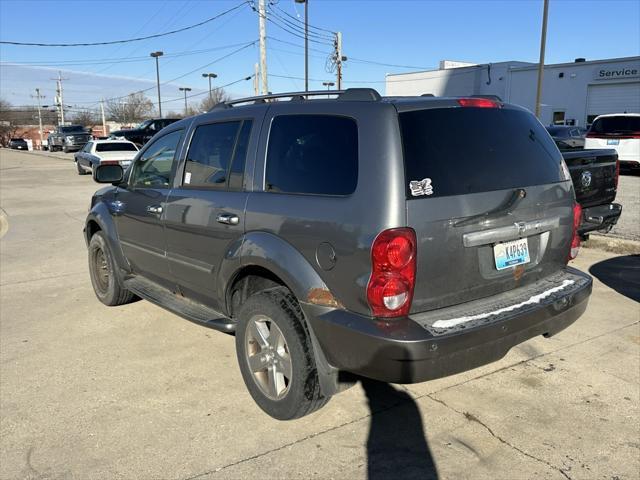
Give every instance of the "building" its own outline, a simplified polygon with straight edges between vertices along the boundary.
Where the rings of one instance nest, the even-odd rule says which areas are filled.
[[[570,124],[583,126],[592,122],[597,115],[608,113],[640,113],[640,57],[621,58],[589,61],[578,59],[570,63],[545,65],[543,81],[540,119],[543,124]],[[386,79],[386,95],[393,96],[431,94],[438,96],[497,95],[506,102],[521,105],[534,112],[537,83],[537,64],[514,61],[475,65],[462,62],[445,60],[440,62],[440,68],[436,70],[397,74],[387,74]]]

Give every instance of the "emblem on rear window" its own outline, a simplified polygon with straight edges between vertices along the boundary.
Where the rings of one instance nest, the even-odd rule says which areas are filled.
[[[590,171],[584,171],[581,176],[581,180],[582,186],[586,188],[590,186],[591,184],[592,179],[592,175]]]
[[[431,195],[433,194],[433,187],[431,184],[431,179],[426,177],[425,179],[416,181],[410,181],[409,187],[411,191],[412,196],[416,196]]]

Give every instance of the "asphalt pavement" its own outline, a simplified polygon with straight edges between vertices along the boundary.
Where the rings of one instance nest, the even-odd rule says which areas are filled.
[[[269,418],[255,405],[245,388],[236,362],[233,337],[195,325],[145,301],[108,309],[95,299],[89,279],[82,228],[92,192],[99,187],[87,176],[78,176],[69,158],[1,150],[0,160],[0,479],[235,479],[254,478],[579,479],[638,479],[640,464],[640,255],[616,255],[595,249],[583,249],[573,265],[594,275],[594,291],[587,311],[572,327],[549,339],[535,338],[513,349],[502,361],[458,375],[420,384],[400,386],[365,381],[334,397],[322,410],[302,419],[283,423]]]

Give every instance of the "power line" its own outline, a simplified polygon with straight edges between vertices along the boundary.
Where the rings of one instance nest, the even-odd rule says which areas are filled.
[[[290,14],[284,10],[279,7],[278,7],[276,3],[271,2],[270,5],[278,10],[285,15],[298,22],[302,25],[304,26],[304,22],[298,18]],[[319,27],[309,24],[308,23],[308,27],[314,29],[326,32],[335,35],[337,32]]]
[[[305,34],[304,25],[297,22],[295,23],[278,14],[276,11],[269,9],[269,13],[270,13],[274,16],[280,21],[294,30],[303,35]],[[308,36],[331,41],[332,41],[335,35],[332,31],[332,36],[327,35],[323,33],[312,32],[308,32]]]
[[[23,46],[54,47],[78,47],[108,45],[128,43],[166,36],[190,30],[211,22],[249,3],[246,1],[243,2],[223,12],[198,23],[185,27],[167,32],[160,33],[147,36],[128,39],[103,42],[81,43],[35,43],[27,42],[5,41],[0,41],[0,44],[5,44]]]

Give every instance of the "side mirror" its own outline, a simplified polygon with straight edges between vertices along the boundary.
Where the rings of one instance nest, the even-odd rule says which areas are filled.
[[[94,170],[93,176],[93,180],[98,183],[108,183],[117,184],[122,182],[123,178],[123,170],[121,166],[112,164],[105,165],[101,165],[97,166]]]

